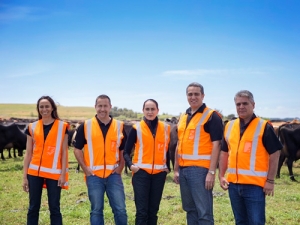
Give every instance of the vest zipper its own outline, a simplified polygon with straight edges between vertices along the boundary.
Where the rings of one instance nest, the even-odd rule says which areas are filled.
[[[238,153],[239,148],[240,142],[239,142],[236,155],[236,163],[235,168],[236,166],[236,183],[238,183],[238,155],[239,151]]]
[[[42,158],[44,149],[44,145],[43,143],[42,153],[40,159],[40,164],[38,170],[38,176],[40,175],[39,172],[40,174],[40,170],[42,163]]]
[[[106,147],[105,143],[106,139],[104,137],[104,161],[103,159],[104,165],[104,173],[103,177],[105,178],[106,168],[106,149],[105,145]]]
[[[155,138],[156,140],[154,133],[153,135],[154,142],[153,151],[153,158],[152,169],[152,173],[150,174],[153,174],[155,159]]]

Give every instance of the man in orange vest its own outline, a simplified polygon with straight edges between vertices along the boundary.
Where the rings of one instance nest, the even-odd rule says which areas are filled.
[[[187,212],[187,225],[193,224],[210,225],[214,224],[213,211],[213,201],[212,190],[214,186],[216,169],[220,150],[220,144],[222,139],[223,127],[222,120],[217,112],[209,108],[203,103],[204,95],[204,87],[200,84],[195,82],[188,85],[186,92],[188,102],[190,106],[181,117],[178,124],[178,142],[175,156],[174,181],[180,185],[180,189],[183,209]]]
[[[104,205],[104,193],[106,192],[111,207],[114,214],[115,225],[127,225],[127,218],[124,188],[121,176],[122,171],[124,166],[123,151],[126,139],[126,135],[123,126],[123,122],[114,119],[108,114],[112,108],[110,98],[106,95],[101,95],[96,98],[95,108],[97,115],[91,119],[85,121],[78,129],[74,145],[74,153],[77,160],[84,172],[87,186],[89,199],[91,203],[90,224],[93,225],[104,225],[103,211]]]
[[[260,225],[265,224],[265,195],[273,196],[274,192],[274,179],[277,169],[280,150],[282,146],[275,134],[273,127],[267,121],[257,117],[254,113],[255,102],[252,93],[246,90],[241,90],[234,97],[238,118],[227,123],[224,132],[224,137],[222,141],[219,165],[219,178],[222,189],[228,190],[232,208],[236,224]],[[224,177],[227,170],[227,178]]]

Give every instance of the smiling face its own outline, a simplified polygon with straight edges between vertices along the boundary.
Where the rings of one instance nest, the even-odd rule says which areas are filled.
[[[204,94],[201,93],[201,91],[200,87],[191,86],[187,88],[187,99],[190,106],[193,112],[194,111],[195,111],[203,104]]]
[[[109,120],[109,113],[112,107],[108,98],[98,98],[96,102],[96,103],[95,107],[98,119],[102,121],[102,122],[105,121]]]
[[[146,101],[144,105],[143,112],[144,115],[147,120],[154,120],[156,117],[159,111],[158,107],[157,106],[153,101],[149,100],[147,101]]]
[[[39,102],[38,107],[38,111],[40,115],[43,119],[48,118],[52,118],[53,107],[52,106],[50,102],[46,99],[41,99]]]
[[[239,117],[245,121],[245,123],[248,123],[252,117],[252,116],[254,112],[255,103],[251,101],[250,101],[248,97],[236,97],[235,100],[236,110]]]

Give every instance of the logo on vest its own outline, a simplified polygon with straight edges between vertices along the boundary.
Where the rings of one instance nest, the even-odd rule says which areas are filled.
[[[117,143],[116,141],[111,141],[111,151],[116,151]]]
[[[190,129],[188,138],[189,140],[193,140],[195,137],[195,129]]]
[[[244,148],[243,152],[246,153],[251,153],[252,146],[252,142],[248,141],[249,142],[245,142]]]
[[[49,155],[53,155],[55,151],[55,146],[48,146],[47,151],[48,156]]]
[[[162,142],[160,142],[157,144],[158,152],[160,152],[160,153],[164,151],[164,143]]]

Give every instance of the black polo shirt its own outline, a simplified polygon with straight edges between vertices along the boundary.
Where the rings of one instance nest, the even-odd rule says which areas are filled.
[[[85,144],[87,144],[87,141],[84,134],[84,123],[82,123],[78,128],[76,136],[74,142],[74,147],[80,150],[82,150]],[[105,142],[106,136],[106,135],[113,119],[112,115],[111,118],[110,122],[107,124],[106,125],[99,120],[95,114],[96,120],[97,118],[98,123],[103,135],[104,140]],[[124,137],[123,138],[120,145],[119,150],[123,150],[124,148],[127,137],[126,132],[125,134],[124,128],[122,132]]]
[[[268,123],[267,122],[262,138],[263,144],[269,154],[270,155],[276,152],[277,151],[282,149],[282,145],[276,135],[273,126]],[[251,120],[246,124],[245,124],[243,119],[240,118],[240,139],[241,139],[245,131],[253,119],[257,117],[255,116],[257,115],[253,114]],[[223,135],[223,137],[221,147],[221,151],[228,152],[228,145]]]

